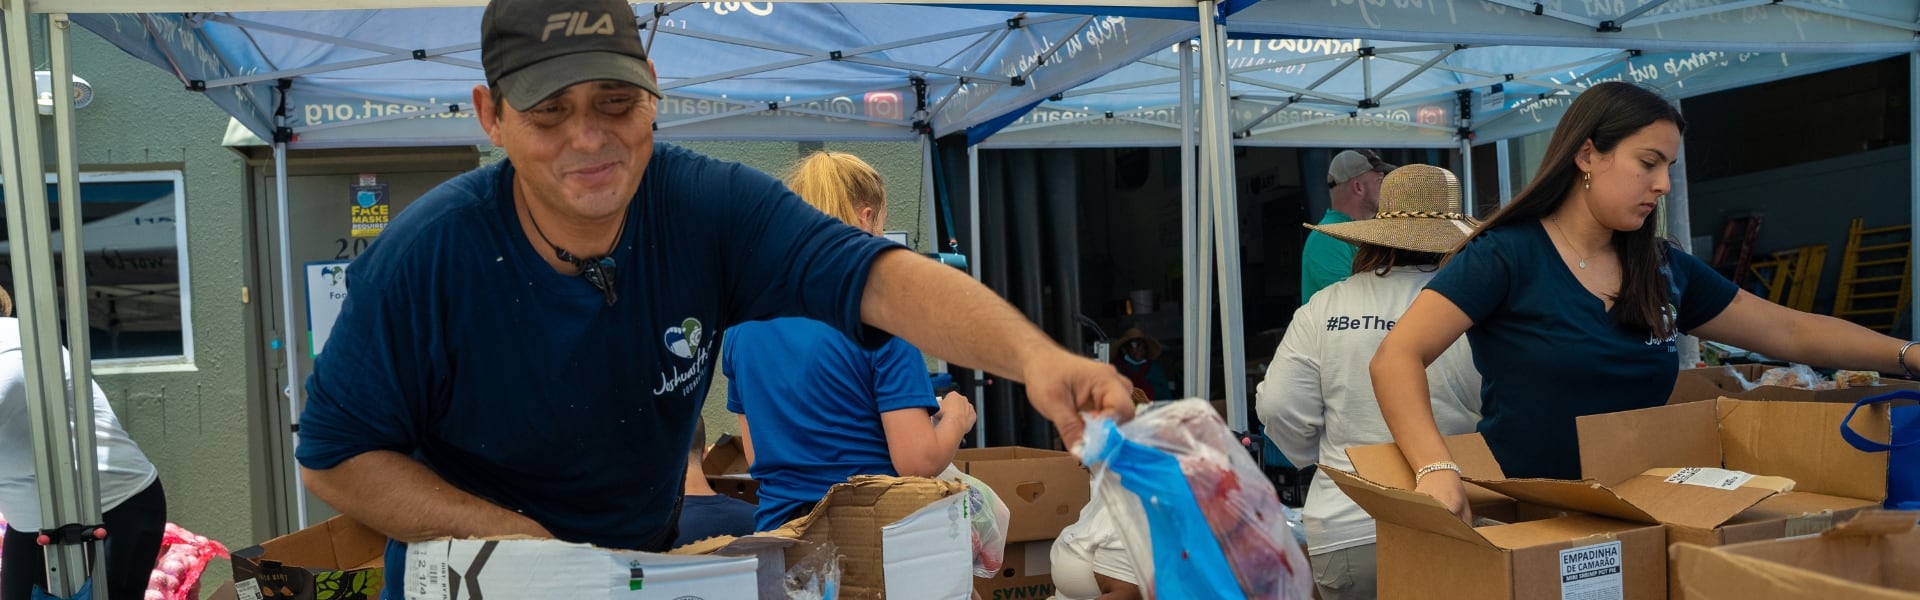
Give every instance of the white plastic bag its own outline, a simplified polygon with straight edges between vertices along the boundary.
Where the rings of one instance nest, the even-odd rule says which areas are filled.
[[[966,485],[966,497],[960,504],[971,526],[975,576],[981,578],[994,578],[1003,566],[1005,546],[1010,519],[1010,510],[993,489],[981,481],[950,465],[938,478],[943,480],[958,481]]]
[[[1109,505],[1141,578],[1140,587],[1149,599],[1176,600],[1210,598],[1264,600],[1309,600],[1314,592],[1310,569],[1274,488],[1212,407],[1206,401],[1191,399],[1156,406],[1125,425],[1090,416],[1082,457],[1093,472],[1092,494]]]

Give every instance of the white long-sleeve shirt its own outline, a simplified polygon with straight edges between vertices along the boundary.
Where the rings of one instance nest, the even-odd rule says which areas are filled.
[[[1368,367],[1378,345],[1435,273],[1399,266],[1384,276],[1363,272],[1323,289],[1297,310],[1257,392],[1257,411],[1270,439],[1296,465],[1320,464],[1352,472],[1345,449],[1393,441],[1378,407]],[[1433,411],[1441,432],[1446,435],[1472,432],[1479,419],[1481,378],[1474,366],[1466,338],[1462,336],[1427,368]],[[1314,476],[1303,513],[1310,555],[1374,543],[1374,521],[1322,472]]]
[[[31,431],[34,424],[28,414],[22,348],[18,319],[0,317],[0,515],[5,515],[9,528],[25,533],[42,528]],[[148,487],[157,479],[157,471],[121,426],[102,389],[95,383],[91,388],[94,413],[100,504],[101,511],[111,510]],[[68,358],[63,348],[63,360]]]

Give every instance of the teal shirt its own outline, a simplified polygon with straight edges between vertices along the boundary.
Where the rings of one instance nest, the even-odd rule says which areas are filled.
[[[1310,231],[1302,252],[1302,264],[1300,301],[1302,306],[1318,291],[1352,275],[1352,264],[1357,250],[1355,246],[1317,231]],[[1343,213],[1330,208],[1318,225],[1350,222],[1354,220]]]

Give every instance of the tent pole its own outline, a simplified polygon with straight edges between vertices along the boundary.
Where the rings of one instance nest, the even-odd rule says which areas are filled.
[[[1503,207],[1510,202],[1513,194],[1513,184],[1511,166],[1510,140],[1503,139],[1496,142],[1496,167],[1499,196],[1497,205]]]
[[[1207,377],[1205,344],[1201,341],[1210,324],[1202,321],[1208,312],[1203,305],[1202,293],[1204,269],[1200,265],[1197,233],[1200,227],[1196,214],[1194,149],[1195,139],[1192,120],[1193,68],[1194,45],[1188,41],[1180,44],[1180,86],[1179,107],[1181,134],[1180,160],[1182,256],[1182,319],[1183,375],[1181,396],[1206,398]]]
[[[281,343],[286,363],[286,385],[283,392],[288,401],[289,415],[295,425],[291,433],[297,446],[297,424],[302,406],[302,381],[300,374],[298,351],[300,338],[295,320],[295,306],[293,269],[290,245],[287,151],[286,143],[278,133],[273,144],[277,222],[278,263],[280,276],[282,318]],[[290,465],[292,487],[290,494],[295,500],[295,525],[300,528],[308,526],[308,510],[304,488],[297,465]],[[284,131],[284,116],[276,118],[276,125]]]
[[[1920,77],[1910,77],[1909,96],[1910,117],[1909,122],[1911,130],[1910,140],[1920,140],[1920,107],[1913,107],[1913,99],[1920,98]],[[1909,313],[1908,317],[1909,333],[1920,328],[1920,302],[1913,301],[1920,296],[1909,290]],[[1910,182],[1910,192],[1913,206],[1910,216],[1910,223],[1920,223],[1920,181]],[[1920,173],[1920,152],[1915,152],[1914,142],[1910,141],[1909,148],[1910,173]],[[1920,76],[1920,52],[1910,52],[1909,57],[1910,75]],[[1910,274],[1909,279],[1910,285],[1920,285],[1920,278]],[[1914,239],[1913,233],[1920,231],[1920,227],[1910,228],[1910,241]],[[1910,260],[1910,268],[1919,263]]]
[[[1201,77],[1202,117],[1205,129],[1211,136],[1201,149],[1202,163],[1212,184],[1211,191],[1220,284],[1219,288],[1225,381],[1229,414],[1225,416],[1229,426],[1236,431],[1248,431],[1244,338],[1242,314],[1238,219],[1233,154],[1226,113],[1228,101],[1224,51],[1225,27],[1215,19],[1216,0],[1204,0],[1199,3],[1202,47]]]
[[[1475,199],[1475,181],[1473,163],[1473,150],[1470,138],[1463,135],[1460,139],[1461,169],[1460,178],[1462,186],[1463,200],[1463,206],[1469,216],[1478,217]]]
[[[1197,293],[1193,314],[1195,321],[1195,337],[1193,341],[1197,359],[1196,364],[1198,383],[1196,397],[1208,400],[1214,399],[1211,376],[1211,368],[1216,290],[1214,286],[1213,257],[1212,253],[1214,234],[1210,196],[1214,183],[1199,173],[1202,162],[1199,148],[1208,144],[1216,133],[1206,129],[1204,123],[1196,122],[1198,106],[1194,105],[1195,99],[1189,95],[1186,118],[1189,123],[1189,130],[1197,132],[1197,145],[1191,146],[1188,152],[1188,187],[1195,196],[1194,211],[1196,238],[1193,242],[1195,266],[1194,283]],[[1189,77],[1198,76],[1197,65],[1189,64]],[[1191,44],[1191,52],[1197,55],[1204,47],[1199,44]],[[1189,94],[1197,93],[1193,83],[1189,83]]]
[[[58,194],[62,237],[61,252],[66,314],[66,337],[69,349],[68,376],[73,383],[68,389],[69,412],[74,423],[94,423],[95,417],[92,389],[88,294],[80,183],[76,160],[73,96],[67,91],[73,78],[69,36],[72,23],[66,14],[48,15],[47,38],[52,96]],[[81,471],[75,481],[81,515],[101,515],[98,470],[94,468]],[[96,430],[92,426],[73,428],[77,464],[98,465]],[[106,599],[107,561],[94,561],[89,575],[97,583],[92,590],[95,599]],[[96,518],[89,523],[102,523],[103,519]]]
[[[922,197],[922,212],[925,216],[922,223],[916,224],[922,228],[913,238],[925,242],[924,252],[942,252],[942,241],[938,235],[937,218],[942,190],[937,189],[934,172],[937,153],[931,133],[918,136],[921,144],[921,156],[923,161],[922,176],[922,185],[925,192]]]
[[[968,145],[967,150],[969,208],[969,248],[973,254],[969,259],[969,270],[975,281],[983,284],[984,252],[985,245],[981,241],[980,175],[978,161],[978,145]],[[988,418],[984,384],[985,372],[975,369],[972,376],[973,388],[972,398],[976,409],[975,442],[976,447],[987,447],[987,426]]]
[[[1670,172],[1670,190],[1664,201],[1666,231],[1667,237],[1678,244],[1686,252],[1693,252],[1691,240],[1690,205],[1688,171],[1688,162],[1686,158],[1685,144],[1683,139],[1681,146],[1680,156],[1676,158]]]
[[[41,525],[46,530],[69,524],[93,525],[101,523],[96,501],[87,503],[82,486],[95,477],[96,462],[80,462],[73,441],[79,433],[63,366],[55,276],[49,227],[45,168],[35,96],[27,0],[0,0],[0,47],[5,49],[0,65],[8,95],[10,112],[0,120],[0,136],[11,146],[0,163],[6,196],[17,200],[4,203],[9,238],[14,243],[10,258],[15,279],[13,292],[19,320],[28,414],[30,421]],[[60,543],[45,547],[48,591],[59,597],[72,597],[86,582],[84,551],[80,543]],[[62,95],[70,80],[55,81],[56,96]],[[89,386],[83,396],[88,407],[92,406]],[[80,422],[91,438],[91,420]]]

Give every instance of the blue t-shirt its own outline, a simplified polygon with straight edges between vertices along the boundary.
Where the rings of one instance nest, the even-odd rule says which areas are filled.
[[[732,497],[717,495],[688,495],[684,497],[678,522],[678,534],[672,546],[676,548],[704,539],[721,536],[745,536],[755,532],[755,505]]]
[[[783,318],[770,321],[739,324],[728,331],[722,353],[722,371],[728,378],[728,411],[747,416],[756,458],[749,472],[759,484],[758,528],[763,531],[778,528],[784,517],[802,505],[819,501],[831,486],[861,474],[896,475],[880,414],[896,410],[915,409],[935,410],[938,406],[921,352],[903,340],[895,338],[875,351],[856,346],[843,332],[818,321],[801,318]]]
[[[625,232],[614,253],[618,302],[611,306],[584,278],[556,273],[521,231],[512,198],[513,166],[505,160],[446,181],[416,201],[350,266],[348,298],[309,380],[296,457],[306,468],[327,469],[361,453],[385,449],[411,456],[458,488],[528,516],[563,540],[623,549],[664,550],[671,541],[688,443],[711,378],[712,351],[720,332],[736,322],[786,315],[807,315],[878,345],[886,334],[860,325],[860,299],[873,258],[894,245],[817,212],[763,172],[658,143],[629,211]],[[403,580],[404,545],[391,543],[387,552],[388,594],[396,598]]]
[[[1304,306],[1315,293],[1333,284],[1344,280],[1353,274],[1352,266],[1357,250],[1356,246],[1316,230],[1309,233],[1302,249],[1302,279],[1299,302]],[[1355,221],[1339,210],[1328,209],[1318,225],[1328,225]]]
[[[1427,286],[1455,303],[1475,324],[1467,332],[1475,364],[1483,379],[1483,418],[1478,427],[1507,476],[1570,479],[1581,477],[1575,422],[1579,416],[1646,408],[1665,403],[1677,377],[1678,359],[1673,338],[1659,340],[1618,326],[1613,312],[1575,279],[1538,220],[1484,231],[1446,264]],[[1665,276],[1678,331],[1690,331],[1715,317],[1733,300],[1738,288],[1694,257],[1669,246]]]

